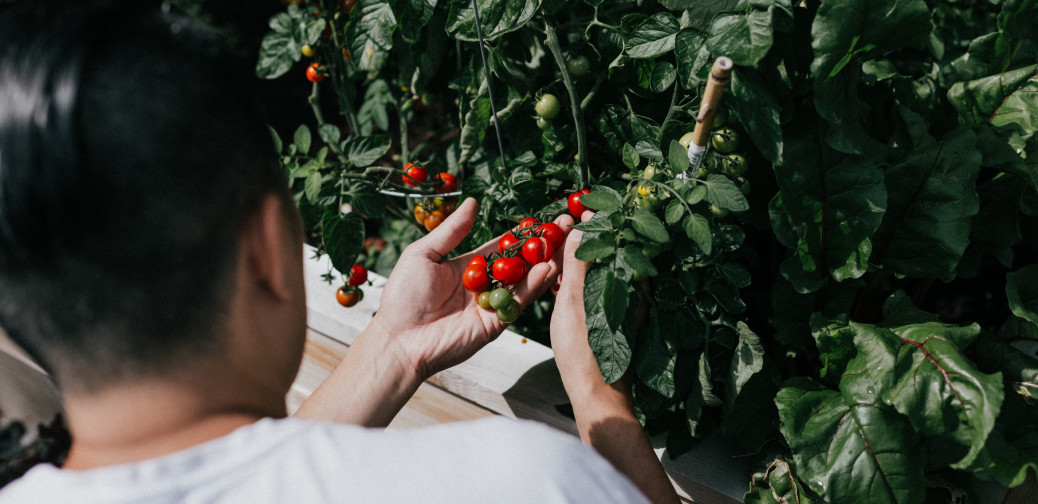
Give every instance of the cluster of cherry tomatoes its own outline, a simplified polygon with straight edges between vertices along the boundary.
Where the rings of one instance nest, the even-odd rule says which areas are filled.
[[[345,307],[351,307],[360,302],[363,298],[363,292],[359,287],[367,282],[368,274],[368,270],[362,266],[355,264],[351,268],[346,280],[346,284],[338,289],[336,293],[336,298],[339,304]]]
[[[416,187],[427,182],[428,178],[428,171],[425,167],[410,161],[404,168],[405,174],[401,176],[404,184],[410,187]],[[434,180],[437,184],[435,192],[438,194],[445,194],[457,191],[458,187],[457,178],[453,175],[446,172],[441,172],[434,177]]]
[[[436,228],[457,209],[458,203],[458,198],[442,198],[438,197],[424,200],[415,205],[414,214],[415,220],[430,232]]]
[[[512,296],[508,287],[519,283],[533,265],[548,261],[552,258],[554,251],[564,244],[564,235],[562,229],[554,223],[541,223],[536,219],[529,217],[522,220],[518,228],[505,234],[499,241],[497,251],[486,256],[477,256],[470,261],[462,277],[462,284],[469,291],[475,293],[477,305],[488,311],[496,311],[498,317],[502,322],[511,323],[519,316],[521,309],[520,305]]]

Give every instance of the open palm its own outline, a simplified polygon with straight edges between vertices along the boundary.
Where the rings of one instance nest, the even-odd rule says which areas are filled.
[[[494,239],[474,251],[451,260],[441,261],[442,257],[455,248],[469,232],[476,218],[476,201],[469,198],[436,229],[404,250],[383,291],[380,310],[372,322],[398,343],[423,379],[466,360],[504,331],[509,324],[500,321],[496,314],[479,308],[472,294],[462,287],[462,274],[470,260],[477,255],[484,255],[496,250],[498,240]],[[551,261],[533,266],[524,279],[514,286],[514,296],[524,308],[543,293],[559,276],[563,251],[561,246]],[[566,214],[554,220],[567,234],[573,220]]]

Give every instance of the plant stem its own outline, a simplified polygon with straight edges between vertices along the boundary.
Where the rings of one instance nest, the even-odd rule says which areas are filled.
[[[585,97],[581,103],[580,109],[585,112],[587,108],[595,96],[599,88],[604,81],[606,74],[600,74],[596,79],[595,84]]]
[[[491,78],[483,44],[483,38],[476,0],[472,0],[472,5],[475,24],[477,31],[479,49],[483,64],[484,74],[486,81],[488,92],[488,96],[494,122],[495,130],[501,158],[502,166],[501,170],[507,170],[507,164],[503,144],[503,140],[500,128],[500,122],[498,118],[491,85]]]
[[[666,124],[672,119],[676,106],[678,96],[681,86],[679,81],[675,79],[674,86],[674,90],[667,114],[663,122],[662,122],[656,139],[657,143],[661,142]],[[661,144],[661,150],[663,147]]]
[[[553,54],[562,74],[564,83],[569,95],[573,118],[576,126],[579,159],[578,166],[578,184],[582,189],[589,180],[587,156],[586,136],[583,119],[583,113],[572,78],[568,70],[555,30],[546,22],[545,26],[547,35],[546,44]]]
[[[409,149],[409,139],[407,114],[403,109],[402,103],[398,108],[398,116],[400,124],[399,129],[400,133],[401,153],[401,165],[404,166],[408,163],[410,154]],[[405,98],[404,103],[408,102]]]
[[[690,207],[682,198],[677,192],[665,184],[660,182],[650,181],[653,184],[658,187],[662,187],[672,194],[686,209],[690,215],[694,214]]]

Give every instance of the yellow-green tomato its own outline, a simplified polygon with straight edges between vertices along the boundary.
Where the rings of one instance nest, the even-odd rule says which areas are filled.
[[[483,309],[489,311],[494,311],[493,307],[490,303],[490,291],[485,291],[478,294],[477,299],[477,304]]]
[[[535,106],[535,112],[541,117],[547,119],[553,119],[558,116],[560,109],[560,105],[558,100],[553,94],[544,94]]]
[[[734,177],[740,177],[744,175],[748,169],[747,161],[741,154],[729,154],[723,161],[725,172]]]
[[[315,53],[314,49],[309,45],[303,45],[301,49],[301,53],[305,56],[308,57],[313,57]]]
[[[643,171],[643,178],[647,180],[654,180],[657,173],[655,167],[649,164]]]
[[[582,77],[588,73],[590,65],[588,59],[582,55],[571,58],[567,63],[567,67],[571,75],[578,77]]]
[[[699,169],[697,173],[697,178],[703,179],[708,178],[706,177],[712,173],[712,171],[707,166],[703,165]]]
[[[679,142],[687,151],[692,141],[694,134],[693,132],[688,132],[679,139]]]
[[[536,123],[539,129],[545,130],[548,129],[551,125],[552,124],[551,120],[546,119],[542,117],[538,117]]]
[[[711,205],[710,210],[715,217],[722,218],[726,217],[729,213],[729,210],[720,208],[714,205]]]
[[[659,244],[653,243],[647,243],[642,247],[642,251],[643,255],[650,259],[657,257],[660,252],[661,248]]]
[[[739,142],[738,134],[733,130],[729,128],[723,128],[713,132],[712,134],[711,141],[714,149],[723,154],[733,153],[738,148]]]

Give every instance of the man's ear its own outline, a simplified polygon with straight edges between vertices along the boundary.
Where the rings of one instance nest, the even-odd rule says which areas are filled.
[[[244,259],[252,271],[250,276],[254,279],[258,287],[266,290],[277,299],[285,301],[291,298],[292,294],[285,265],[286,255],[289,250],[286,241],[296,242],[295,232],[286,221],[286,211],[283,207],[283,200],[277,194],[268,194],[262,198],[248,225],[242,240]]]

